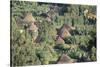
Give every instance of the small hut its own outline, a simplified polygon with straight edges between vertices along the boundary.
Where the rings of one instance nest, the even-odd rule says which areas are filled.
[[[57,36],[56,39],[56,44],[64,44],[65,43],[63,39],[59,36]]]
[[[36,22],[35,18],[32,16],[32,13],[26,13],[24,19],[22,20],[28,23],[32,22]]]
[[[63,26],[59,29],[57,29],[57,35],[58,35],[63,38],[63,39],[68,37],[71,36],[70,32],[75,29],[75,28],[67,24],[63,24]]]
[[[57,61],[57,64],[70,63],[74,63],[75,61],[75,60],[70,58],[67,54],[62,54]]]

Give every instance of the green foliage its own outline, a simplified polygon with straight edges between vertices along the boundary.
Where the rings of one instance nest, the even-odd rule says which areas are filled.
[[[92,46],[91,53],[90,57],[92,61],[96,61],[97,60],[96,57],[96,49],[97,48],[93,47]]]
[[[67,53],[69,57],[70,57],[79,61],[79,59],[82,59],[83,63],[84,57],[87,59],[88,57],[90,61],[96,61],[96,26],[95,24],[91,25],[85,24],[87,25],[84,25],[84,21],[85,21],[83,16],[83,12],[86,8],[92,11],[93,8],[94,13],[96,12],[96,8],[95,6],[79,5],[63,5],[65,4],[59,5],[58,3],[58,8],[60,8],[61,9],[57,10],[58,12],[51,13],[50,15],[54,15],[50,18],[52,18],[50,22],[48,22],[46,18],[40,15],[42,13],[47,13],[50,9],[51,4],[53,7],[54,5],[52,4],[40,3],[40,4],[36,2],[20,1],[11,1],[11,37],[11,66],[15,66],[32,65],[40,65],[56,63],[57,59],[58,60],[62,53]],[[17,23],[17,19],[19,18],[23,18],[24,17],[24,13],[28,13],[26,12],[31,12],[34,18],[36,19],[38,27],[38,34],[40,39],[38,43],[32,41],[32,38],[29,32],[25,30],[23,26],[19,26]],[[68,23],[66,24],[70,25],[74,24],[75,28],[75,30],[70,32],[72,36],[69,37],[64,39],[65,43],[66,44],[56,44],[55,42],[57,33],[56,28],[60,28],[64,23]],[[78,46],[74,48],[73,46]],[[73,23],[72,21],[73,18]],[[79,17],[76,17],[77,16]]]
[[[79,49],[71,49],[67,52],[70,57],[76,59],[84,57],[87,57],[89,55],[87,53],[82,50],[78,48]]]

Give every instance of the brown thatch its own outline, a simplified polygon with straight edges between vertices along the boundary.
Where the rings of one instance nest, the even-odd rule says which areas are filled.
[[[71,26],[67,24],[63,24],[63,26],[59,29],[57,29],[57,35],[58,35],[63,38],[63,39],[68,37],[71,36],[70,31],[72,31],[74,28]]]
[[[72,59],[66,54],[62,54],[59,59],[58,58],[57,64],[70,63],[74,63],[76,61]]]
[[[63,39],[59,36],[57,36],[56,39],[56,44],[64,44],[65,43]]]
[[[32,15],[32,13],[28,13],[24,16],[26,17],[22,20],[28,23],[32,22],[36,22],[36,21]]]
[[[26,13],[24,17],[24,18],[19,17],[18,19],[17,17],[17,25],[21,27],[24,25],[24,26],[27,25],[31,25],[29,24],[34,23],[35,25],[36,21],[35,19],[32,15],[32,13]]]

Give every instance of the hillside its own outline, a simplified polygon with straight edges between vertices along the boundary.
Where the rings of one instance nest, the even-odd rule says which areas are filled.
[[[96,48],[97,50],[96,43],[96,38],[97,40],[96,33],[96,19],[97,21],[96,14],[96,6],[88,5],[82,5],[66,4],[48,3],[39,2],[23,1],[11,1],[11,6],[10,4],[11,10],[11,31],[11,35],[10,39],[11,43],[11,66],[15,66],[32,65],[41,65],[48,64],[67,63],[88,62],[96,61]]]

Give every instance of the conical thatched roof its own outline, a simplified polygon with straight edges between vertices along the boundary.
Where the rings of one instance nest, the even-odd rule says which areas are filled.
[[[22,20],[29,23],[30,22],[35,22],[36,21],[32,15],[32,13],[28,13],[24,16],[26,17]]]
[[[59,36],[57,36],[56,39],[56,44],[64,44],[65,43],[63,39]]]
[[[24,19],[20,18],[17,18],[17,24],[21,26],[26,24],[35,23],[36,23],[36,21],[34,17],[33,18],[32,13],[26,13],[24,17]]]
[[[72,59],[66,54],[62,54],[59,59],[58,58],[57,64],[70,63],[74,63],[76,61]]]

